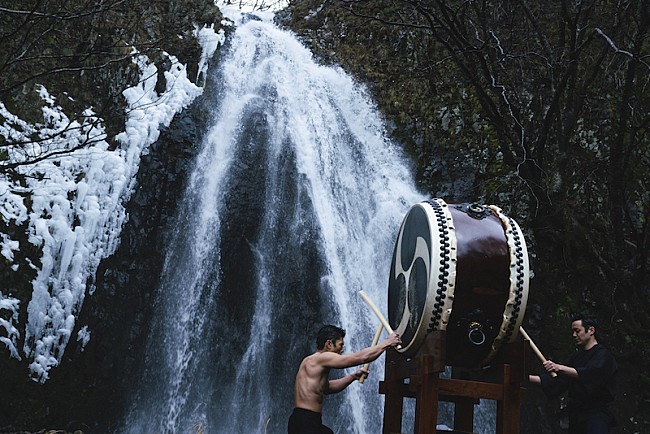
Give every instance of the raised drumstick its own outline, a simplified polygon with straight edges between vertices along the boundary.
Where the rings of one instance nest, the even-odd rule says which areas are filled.
[[[383,324],[380,323],[373,338],[372,345],[373,346],[377,345],[383,329]],[[361,376],[361,377],[358,381],[363,384],[366,378],[367,378],[367,374],[365,374]],[[369,368],[370,363],[366,363],[363,367],[364,370],[368,370]]]
[[[520,332],[524,338],[524,339],[528,340],[531,347],[534,352],[540,360],[543,363],[547,361],[547,360],[541,352],[534,342],[523,328],[523,327],[520,326]],[[558,373],[552,372],[550,374],[552,377],[556,377]]]
[[[395,333],[387,321],[370,298],[366,295],[363,290],[358,293],[368,305],[375,314],[385,329],[390,334]],[[401,345],[399,345],[395,348],[401,349]]]

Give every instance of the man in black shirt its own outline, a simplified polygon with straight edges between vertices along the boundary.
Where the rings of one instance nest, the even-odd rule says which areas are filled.
[[[615,421],[610,407],[614,399],[615,393],[615,378],[618,367],[613,355],[597,341],[596,334],[597,324],[595,318],[588,314],[581,314],[572,319],[572,331],[576,346],[581,350],[569,357],[565,364],[559,364],[549,360],[544,363],[544,367],[548,373],[556,373],[557,377],[529,375],[530,383],[538,383],[546,395],[550,398],[556,397],[568,390],[569,434],[608,434],[610,427],[615,426]]]

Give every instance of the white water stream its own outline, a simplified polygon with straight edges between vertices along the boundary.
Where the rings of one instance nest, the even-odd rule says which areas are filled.
[[[362,288],[386,313],[387,281],[395,235],[407,209],[425,198],[416,190],[410,169],[399,148],[386,138],[382,122],[367,93],[341,70],[318,65],[294,36],[264,22],[250,21],[238,27],[213,79],[218,89],[214,103],[213,124],[202,145],[173,232],[169,236],[168,254],[155,304],[156,315],[148,342],[146,366],[125,422],[125,433],[264,433],[284,433],[293,404],[293,380],[301,359],[315,350],[315,331],[324,323],[335,323],[347,329],[346,351],[356,351],[370,344],[378,322],[357,293]],[[383,355],[373,366],[366,384],[354,383],[341,394],[325,397],[324,422],[340,433],[381,433],[384,397],[378,394],[378,381],[383,378]]]

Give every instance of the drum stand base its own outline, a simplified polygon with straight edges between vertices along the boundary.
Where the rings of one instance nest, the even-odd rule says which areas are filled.
[[[434,331],[428,334],[422,346],[414,357],[408,359],[392,348],[386,354],[386,379],[380,383],[378,392],[385,395],[383,434],[400,434],[402,424],[403,398],[416,398],[414,434],[433,434],[437,432],[438,402],[454,402],[454,433],[473,433],[474,405],[481,399],[497,400],[496,434],[515,434],[520,432],[520,406],[525,394],[525,389],[520,386],[527,378],[525,364],[528,342],[522,340],[502,346],[499,353],[492,362],[491,372],[496,380],[480,381],[455,378],[441,378],[439,374],[445,371],[445,360],[446,356],[444,331]],[[439,431],[447,433],[451,431]]]

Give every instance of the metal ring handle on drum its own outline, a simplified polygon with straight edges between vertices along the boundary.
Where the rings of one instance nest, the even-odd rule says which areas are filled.
[[[468,337],[469,341],[474,345],[479,346],[485,343],[486,339],[485,333],[483,332],[481,323],[476,322],[472,322],[469,326]],[[475,336],[479,336],[477,340],[474,339]]]

